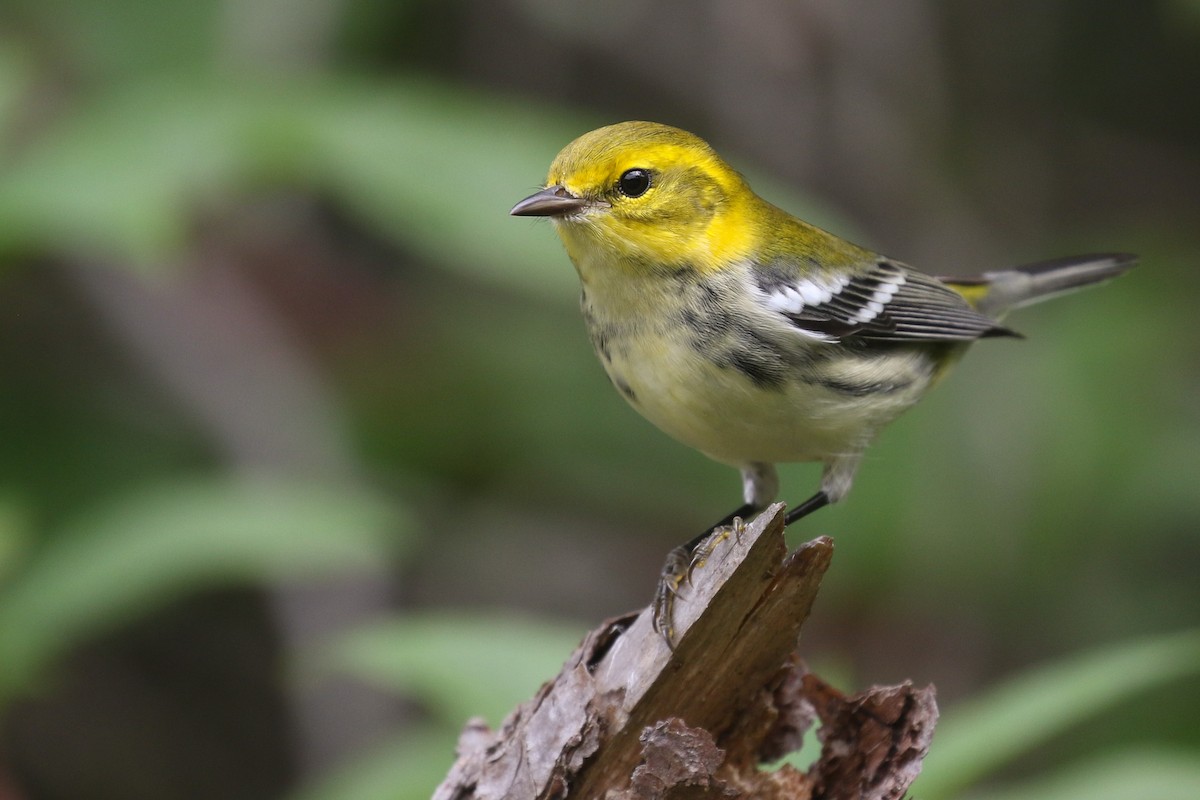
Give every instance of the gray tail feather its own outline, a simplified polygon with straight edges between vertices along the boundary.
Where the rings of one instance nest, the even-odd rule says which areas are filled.
[[[985,297],[977,302],[978,310],[990,316],[999,317],[1008,311],[1119,276],[1137,264],[1137,256],[1125,253],[1104,253],[1068,257],[1029,264],[1011,269],[984,273],[981,278],[991,285]]]

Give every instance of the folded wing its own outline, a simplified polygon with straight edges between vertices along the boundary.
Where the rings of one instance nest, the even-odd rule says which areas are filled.
[[[806,275],[788,265],[776,263],[756,269],[755,276],[767,307],[785,316],[801,334],[817,340],[838,341],[851,337],[887,341],[968,341],[988,336],[1017,334],[971,307],[963,297],[937,279],[890,260],[881,259],[857,273],[832,276]]]

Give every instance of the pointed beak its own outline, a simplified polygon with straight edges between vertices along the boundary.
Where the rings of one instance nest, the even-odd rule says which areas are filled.
[[[552,185],[518,202],[510,211],[510,215],[517,216],[543,216],[552,217],[565,216],[581,210],[591,205],[587,200],[575,196],[561,186]]]

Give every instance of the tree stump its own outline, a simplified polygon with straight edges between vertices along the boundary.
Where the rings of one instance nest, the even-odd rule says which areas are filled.
[[[749,525],[730,532],[715,547],[678,596],[674,611],[677,634],[674,650],[652,629],[650,608],[609,620],[588,634],[554,679],[544,684],[535,697],[515,709],[496,732],[473,719],[460,736],[457,760],[433,800],[572,798],[627,800],[714,798],[864,798],[900,798],[918,774],[938,717],[933,687],[876,687],[846,697],[808,672],[796,651],[801,626],[809,614],[822,577],[832,558],[832,540],[822,536],[788,554],[783,535],[783,504],[775,504]],[[799,748],[803,736],[818,720],[822,754],[806,772],[787,765],[770,772],[759,767]]]

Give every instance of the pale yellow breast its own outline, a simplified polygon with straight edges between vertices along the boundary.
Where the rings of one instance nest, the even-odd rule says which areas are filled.
[[[732,273],[719,280],[685,275],[673,279],[607,281],[603,276],[585,281],[584,311],[596,349],[614,385],[638,411],[667,434],[721,462],[737,465],[759,462],[823,461],[864,450],[877,430],[915,402],[929,385],[929,363],[918,350],[901,348],[865,363],[838,345],[815,342],[792,331],[784,319],[752,303]],[[761,363],[761,368],[748,371],[736,365],[748,354]],[[881,391],[856,394],[855,388],[877,386]]]

